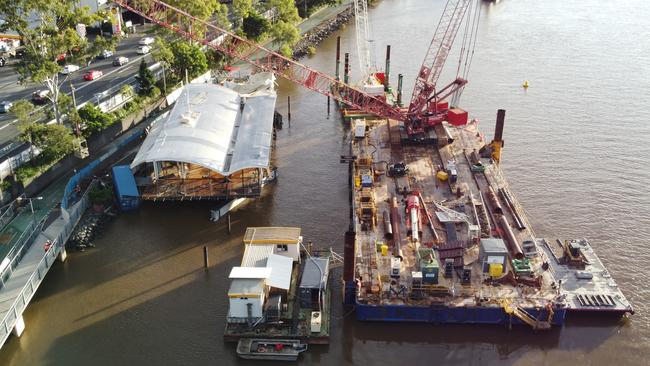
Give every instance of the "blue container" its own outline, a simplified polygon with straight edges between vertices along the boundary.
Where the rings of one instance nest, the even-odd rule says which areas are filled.
[[[137,209],[140,203],[139,194],[133,173],[128,165],[122,165],[120,166],[116,166],[112,168],[112,173],[115,192],[119,205],[121,211],[129,211]]]

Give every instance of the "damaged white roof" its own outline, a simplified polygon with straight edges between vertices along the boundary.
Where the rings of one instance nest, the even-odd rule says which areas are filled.
[[[166,161],[174,161],[197,164],[226,176],[245,168],[263,168],[269,165],[276,95],[273,85],[273,75],[267,74],[266,79],[258,77],[250,82],[258,85],[242,89],[253,92],[249,94],[240,94],[227,87],[213,84],[190,84],[185,86],[173,109],[167,118],[153,125],[131,165],[131,169],[145,162]]]

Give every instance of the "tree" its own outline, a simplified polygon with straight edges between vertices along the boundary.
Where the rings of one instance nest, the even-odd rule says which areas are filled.
[[[224,64],[228,59],[225,54],[217,50],[213,49],[208,49],[206,52],[206,56],[209,68],[213,70],[220,70],[223,68]]]
[[[84,132],[84,136],[88,137],[95,133],[103,130],[114,123],[115,120],[113,115],[106,113],[102,112],[99,108],[95,106],[91,103],[88,103],[78,110],[78,114],[82,121],[85,126]]]
[[[21,36],[24,47],[24,55],[17,69],[21,83],[33,82],[41,84],[49,90],[47,97],[51,102],[54,115],[58,123],[62,123],[63,113],[59,104],[61,80],[59,74],[62,68],[57,61],[60,55],[66,55],[65,61],[85,64],[105,48],[113,49],[117,40],[107,40],[100,36],[91,42],[77,33],[76,28],[77,24],[91,25],[105,17],[103,12],[91,14],[88,7],[79,7],[76,2],[65,0],[14,0],[0,2],[0,18],[4,21],[0,26],[0,31],[14,30]]]
[[[219,0],[170,0],[165,2],[180,9],[182,9],[193,16],[204,21],[209,21],[213,16],[217,23],[220,27],[230,28],[230,23],[228,20],[228,9],[225,4],[221,4]],[[201,36],[206,32],[202,25],[196,24],[192,32]]]
[[[287,23],[293,24],[298,22],[300,19],[294,0],[269,0],[267,5],[268,9],[276,8],[278,15],[278,19]]]
[[[213,13],[217,25],[223,29],[230,30],[232,26],[229,20],[228,13],[228,7],[224,4],[218,3]]]
[[[158,62],[164,63],[168,66],[172,65],[174,61],[174,54],[171,47],[169,42],[166,42],[162,37],[157,37],[154,46],[154,50],[152,53],[152,57]]]
[[[20,139],[24,141],[30,139],[35,146],[41,150],[40,159],[45,162],[51,162],[72,152],[74,148],[74,138],[69,129],[62,125],[53,124],[49,125],[32,123],[21,132]]]
[[[269,21],[257,13],[255,12],[250,12],[243,20],[242,28],[247,38],[257,42],[262,38],[264,34],[268,32],[270,28],[270,24]]]
[[[237,19],[238,22],[242,22],[250,13],[252,9],[252,0],[233,0],[232,7],[233,13]]]
[[[44,114],[41,110],[37,110],[32,103],[26,100],[20,100],[14,104],[10,110],[11,113],[15,116],[18,121],[18,126],[36,122],[43,118]]]
[[[275,41],[280,44],[279,52],[286,57],[291,57],[292,53],[292,48],[300,39],[299,31],[294,25],[281,20],[280,20],[271,28],[271,33]]]
[[[139,89],[138,94],[144,96],[150,96],[153,92],[155,85],[155,79],[153,73],[148,68],[144,58],[143,58],[140,64],[139,69],[138,75],[135,77],[139,84]]]
[[[180,78],[184,78],[186,69],[190,79],[208,71],[208,62],[205,54],[198,46],[189,44],[189,43],[178,39],[172,46],[172,51],[174,55],[174,61],[171,66],[173,70]]]
[[[32,125],[44,118],[44,114],[41,109],[36,110],[33,104],[26,100],[20,100],[13,105],[10,111],[15,116],[18,121],[17,129],[19,132],[19,140],[29,142],[30,146],[30,154],[32,159],[34,156],[34,147],[32,143],[33,136],[30,129]]]

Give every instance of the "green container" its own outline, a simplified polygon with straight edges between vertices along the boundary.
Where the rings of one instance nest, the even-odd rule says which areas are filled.
[[[438,284],[439,280],[439,264],[434,251],[430,248],[418,248],[418,257],[420,270],[422,273],[422,279],[423,283],[434,284]]]

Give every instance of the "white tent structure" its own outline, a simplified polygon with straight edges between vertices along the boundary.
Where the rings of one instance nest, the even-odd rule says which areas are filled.
[[[254,74],[245,85],[231,83],[230,87],[212,84],[189,84],[184,87],[173,109],[166,118],[153,125],[131,165],[132,170],[140,170],[148,179],[144,180],[143,198],[163,197],[167,198],[195,196],[207,198],[242,188],[248,184],[259,183],[269,169],[276,95],[272,73]]]

